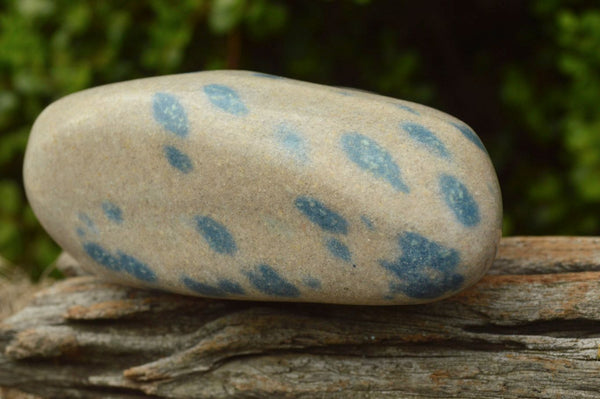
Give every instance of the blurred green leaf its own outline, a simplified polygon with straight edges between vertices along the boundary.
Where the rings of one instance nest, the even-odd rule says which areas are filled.
[[[49,265],[54,262],[60,253],[60,248],[49,238],[45,236],[40,236],[27,246],[32,251],[34,262],[43,265]],[[34,271],[32,278],[36,281],[40,278],[43,273],[44,269],[42,268]]]
[[[54,2],[50,0],[20,0],[16,2],[19,13],[24,17],[28,19],[34,19],[42,17],[47,17],[55,11],[56,7]]]
[[[19,130],[7,132],[4,136],[0,138],[0,167],[7,164],[23,155],[25,150],[28,137],[28,131],[25,129],[19,129]]]
[[[0,221],[0,254],[11,262],[18,260],[23,250],[22,236],[20,234],[17,221],[4,218],[4,219]]]
[[[243,16],[246,5],[246,0],[213,0],[208,20],[209,26],[214,33],[219,34],[224,34],[229,32],[239,24]]]
[[[263,38],[267,36],[272,35],[282,30],[287,20],[288,16],[286,7],[284,5],[266,0],[255,0],[250,2],[246,16],[246,20],[250,33],[257,38]]]
[[[19,188],[15,181],[6,180],[2,180],[0,183],[0,198],[2,199],[0,202],[0,215],[5,220],[11,216],[16,214],[20,211],[22,204],[22,200]]]

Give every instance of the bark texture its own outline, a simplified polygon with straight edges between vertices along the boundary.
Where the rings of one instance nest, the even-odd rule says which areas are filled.
[[[118,286],[87,276],[70,277],[36,294],[28,306],[0,323],[0,386],[50,398],[387,398],[421,397],[426,398],[598,398],[600,387],[600,239],[575,237],[516,237],[503,239],[494,269],[475,286],[447,300],[420,306],[378,307],[206,300]]]

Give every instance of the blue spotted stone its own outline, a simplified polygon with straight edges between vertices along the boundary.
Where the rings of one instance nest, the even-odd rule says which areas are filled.
[[[209,101],[214,105],[224,111],[237,116],[244,116],[248,114],[248,110],[235,90],[227,86],[219,84],[212,84],[204,86],[204,92],[208,97]]]
[[[444,158],[449,158],[450,154],[441,140],[432,132],[430,130],[419,124],[409,122],[405,122],[400,125],[403,130],[407,132],[411,138],[419,143],[429,151],[438,156]]]
[[[347,262],[351,262],[352,256],[350,251],[348,247],[343,243],[337,239],[331,238],[326,241],[326,246],[329,252],[334,256],[343,260]]]
[[[259,264],[254,270],[245,272],[251,284],[262,293],[276,297],[299,297],[301,294],[300,290],[295,286],[280,276],[275,269],[266,264]]]
[[[197,231],[202,235],[212,250],[221,254],[232,255],[237,251],[237,247],[234,238],[225,226],[208,216],[197,216],[195,217]]]
[[[372,139],[360,133],[347,133],[342,136],[341,141],[342,147],[348,158],[362,169],[372,174],[378,178],[385,180],[397,191],[408,193],[410,190],[401,177],[400,170],[390,153]]]
[[[183,276],[182,281],[185,286],[191,290],[203,296],[216,297],[225,297],[231,295],[245,295],[245,290],[237,283],[227,279],[219,279],[216,286],[215,286],[200,282],[187,276]]]
[[[459,222],[468,227],[472,227],[478,225],[481,219],[478,205],[464,184],[462,183],[456,178],[450,175],[442,174],[439,179],[440,188],[445,202],[454,214]]]
[[[113,281],[191,295],[232,299],[372,305],[398,305],[433,301],[474,283],[492,263],[501,233],[502,211],[494,168],[475,133],[463,122],[426,106],[350,89],[318,85],[246,71],[207,71],[135,80],[87,90],[64,97],[48,107],[33,124],[24,160],[23,177],[29,204],[48,233],[85,268]]]
[[[160,124],[168,131],[180,137],[186,137],[188,134],[188,119],[185,110],[175,95],[164,93],[156,93],[153,97],[153,102],[152,107],[155,120]]]
[[[102,208],[104,212],[104,213],[108,219],[118,224],[122,224],[123,220],[122,211],[120,207],[113,203],[109,201],[104,201],[102,204]]]
[[[401,293],[413,298],[422,299],[432,299],[440,297],[460,289],[464,281],[464,277],[455,271],[460,262],[460,255],[455,249],[449,248],[428,239],[417,233],[411,232],[405,232],[398,237],[398,244],[401,252],[400,256],[393,260],[380,260],[381,266],[390,271],[398,280],[391,283],[390,288],[392,292]]]
[[[466,138],[473,143],[483,151],[487,153],[487,151],[485,147],[478,136],[467,126],[462,124],[459,124],[454,122],[450,122],[450,124],[459,130],[464,136]]]
[[[164,148],[164,154],[168,161],[171,166],[186,174],[192,171],[193,167],[191,159],[185,154],[176,148],[167,144]]]
[[[322,229],[329,232],[343,234],[347,234],[348,230],[348,222],[340,215],[334,211],[328,208],[320,201],[312,197],[304,196],[296,197],[295,204],[296,208],[302,212],[309,220],[317,225]]]

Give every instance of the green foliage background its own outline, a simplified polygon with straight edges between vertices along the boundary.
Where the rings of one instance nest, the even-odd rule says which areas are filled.
[[[80,1],[76,0],[0,0],[0,256],[24,268],[36,280],[59,250],[41,229],[24,197],[21,168],[30,126],[44,107],[57,98],[88,87],[141,77],[218,68],[248,69],[332,85],[355,87],[430,105],[455,115],[472,125],[487,146],[498,173],[504,197],[506,235],[600,234],[600,10],[593,1],[547,0],[516,2],[470,0],[460,2],[375,0],[333,1],[223,0]]]

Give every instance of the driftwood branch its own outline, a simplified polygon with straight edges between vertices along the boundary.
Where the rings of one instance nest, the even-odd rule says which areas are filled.
[[[37,294],[28,306],[0,323],[0,386],[14,388],[46,398],[381,398],[411,397],[512,398],[597,398],[600,387],[600,238],[521,238],[504,239],[493,271],[475,286],[447,300],[420,306],[375,307],[206,300],[117,286],[89,276],[70,277]]]

